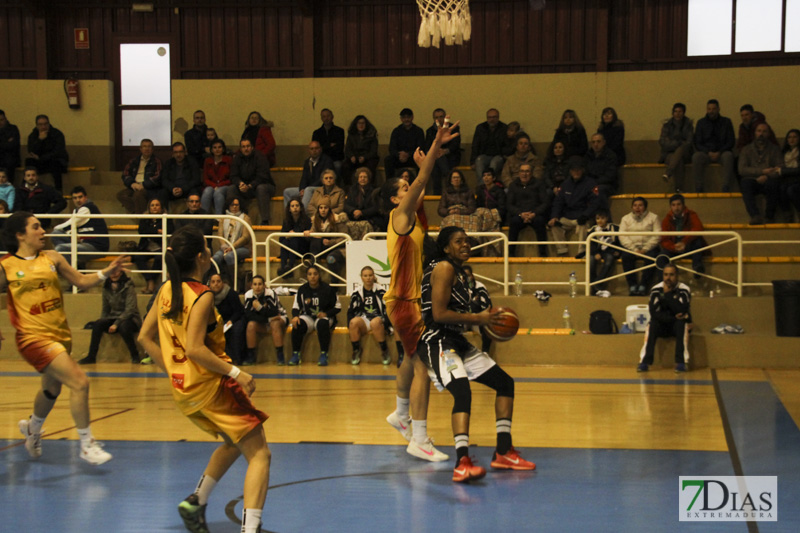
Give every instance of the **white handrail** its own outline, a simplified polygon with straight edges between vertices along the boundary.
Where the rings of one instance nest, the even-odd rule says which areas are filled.
[[[317,238],[342,239],[313,255],[315,260],[315,265],[322,270],[329,273],[333,278],[338,278],[343,283],[337,283],[333,282],[329,284],[335,287],[342,286],[346,286],[346,279],[334,272],[330,270],[322,263],[318,263],[316,259],[331,252],[336,248],[340,247],[353,240],[349,234],[341,232],[311,232],[307,235],[303,233],[293,232],[275,232],[268,235],[263,244],[266,250],[265,256],[266,268],[266,287],[271,287],[273,282],[279,280],[288,274],[298,269],[302,266],[302,260],[304,254],[300,254],[288,246],[280,242],[280,237],[295,238]],[[276,244],[280,248],[288,250],[293,254],[298,257],[301,261],[291,269],[275,278],[271,278],[269,266],[270,256],[270,243]],[[302,283],[282,283],[286,286],[300,286]]]

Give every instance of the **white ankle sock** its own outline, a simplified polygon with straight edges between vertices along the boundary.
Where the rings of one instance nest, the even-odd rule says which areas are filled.
[[[92,439],[92,433],[90,427],[87,427],[83,429],[77,429],[79,436],[81,444],[82,449],[87,447],[91,443]]]
[[[202,475],[194,492],[198,497],[198,503],[201,505],[206,505],[209,497],[217,484],[217,480],[207,475]]]
[[[242,522],[241,533],[257,533],[260,523],[261,525],[262,509],[244,509]]]
[[[398,396],[396,399],[396,413],[401,419],[406,420],[409,418],[409,407],[410,401],[408,398],[404,399]]]
[[[29,430],[31,434],[37,434],[42,432],[43,425],[46,418],[40,418],[34,414],[32,414],[29,419]]]
[[[427,431],[427,420],[418,420],[412,419],[412,430],[413,438],[416,443],[421,444],[425,443],[428,438]]]

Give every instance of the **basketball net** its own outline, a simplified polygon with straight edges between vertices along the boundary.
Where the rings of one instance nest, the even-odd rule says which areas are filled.
[[[421,18],[421,24],[418,36],[418,46],[427,48],[433,45],[438,49],[443,38],[446,45],[461,44],[471,38],[471,19],[469,9],[469,0],[417,0]]]

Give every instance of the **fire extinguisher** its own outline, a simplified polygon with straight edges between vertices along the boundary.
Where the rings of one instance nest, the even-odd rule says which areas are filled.
[[[71,77],[64,80],[64,90],[67,97],[68,104],[71,109],[80,109],[80,105],[79,82],[77,79]]]

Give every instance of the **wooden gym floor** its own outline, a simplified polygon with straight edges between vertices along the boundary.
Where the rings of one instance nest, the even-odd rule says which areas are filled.
[[[633,367],[504,367],[517,381],[513,433],[515,448],[538,465],[536,472],[489,472],[482,481],[462,486],[450,482],[453,462],[427,463],[406,455],[404,441],[383,419],[394,407],[394,367],[336,364],[323,369],[307,364],[295,369],[265,364],[250,368],[259,380],[254,402],[271,415],[264,427],[273,453],[271,484],[264,512],[265,532],[584,531],[800,531],[800,370],[698,370],[677,377],[669,368],[638,375]],[[176,411],[166,377],[152,368],[113,363],[90,366],[93,431],[115,457],[107,464],[94,468],[77,459],[78,439],[69,413],[66,389],[45,425],[44,454],[38,462],[28,459],[17,429],[17,420],[28,416],[40,378],[25,362],[6,360],[0,368],[0,532],[183,532],[176,506],[193,488],[215,444]],[[778,475],[778,522],[698,524],[678,521],[678,475]],[[208,516],[211,532],[238,532],[245,462],[241,458],[217,487],[209,503]],[[492,392],[474,384],[470,453],[487,468],[495,440]],[[451,396],[432,389],[428,423],[439,448],[454,457],[450,424]]]

